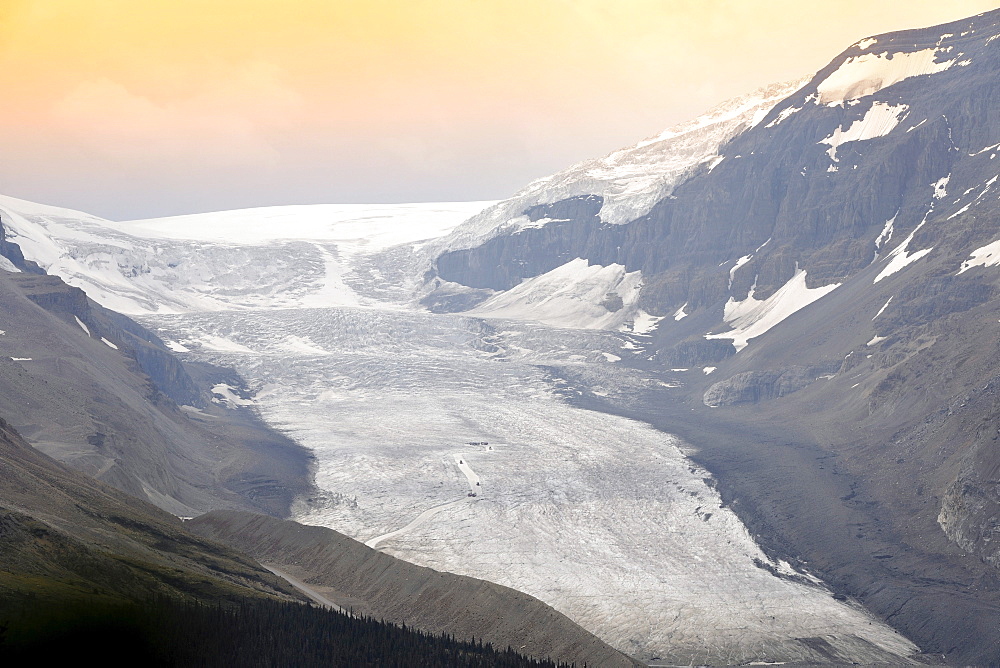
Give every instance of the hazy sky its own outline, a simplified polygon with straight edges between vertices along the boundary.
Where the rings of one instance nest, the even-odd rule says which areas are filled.
[[[515,0],[0,0],[0,193],[80,209],[115,219],[287,203],[384,202],[503,199],[531,180],[636,141],[696,115],[719,102],[767,84],[813,73],[853,42],[871,34],[936,24],[995,8],[992,0]]]

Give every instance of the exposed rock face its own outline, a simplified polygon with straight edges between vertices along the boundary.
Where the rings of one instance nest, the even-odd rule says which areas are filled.
[[[108,310],[89,300],[81,289],[69,286],[56,276],[28,274],[15,274],[9,277],[30,300],[69,323],[77,319],[85,325],[91,337],[113,343],[124,354],[132,358],[140,370],[149,377],[158,392],[162,392],[179,405],[204,407],[206,402],[204,395],[196,386],[181,363],[156,336],[127,317]]]
[[[405,562],[377,551],[332,530],[242,512],[214,511],[185,523],[192,531],[242,550],[270,566],[304,581],[335,603],[356,612],[392,621],[433,633],[447,633],[461,639],[477,638],[500,648],[511,646],[526,655],[581,665],[626,666],[639,665],[607,645],[552,608],[529,595],[482,580],[440,572]]]
[[[1000,10],[943,26],[878,36],[855,44],[720,148],[716,158],[691,170],[643,215],[611,225],[581,191],[552,188],[550,200],[536,192],[522,223],[471,244],[472,231],[455,230],[454,243],[438,256],[433,276],[450,283],[502,291],[580,257],[593,265],[621,265],[626,272],[642,272],[641,309],[662,319],[640,341],[646,354],[636,363],[669,379],[674,391],[640,411],[623,403],[618,410],[659,423],[668,432],[696,422],[686,436],[725,485],[741,490],[743,519],[812,563],[827,561],[830,575],[929,650],[975,664],[1000,660],[996,644],[967,637],[955,644],[962,625],[930,610],[936,603],[916,595],[931,564],[956,589],[973,579],[981,583],[973,596],[985,616],[999,616],[1000,592],[996,585],[999,450],[993,388],[1000,371],[996,337],[1000,303],[1000,74]],[[823,456],[835,459],[838,475],[852,480],[850,493],[785,476],[766,483],[734,465],[764,443],[817,453],[813,467],[827,476]],[[891,571],[862,564],[891,560],[884,545],[868,552],[842,542],[822,545],[814,536],[843,506],[881,530],[880,538],[907,552],[907,560],[894,560]],[[704,420],[744,425],[755,441],[740,433],[733,445],[708,444]],[[828,508],[811,519],[796,511],[765,513],[779,495]],[[714,407],[703,419],[670,411],[664,401]],[[890,578],[894,595],[874,592],[871,583]],[[671,369],[689,369],[688,376],[672,376]]]
[[[701,366],[718,363],[732,356],[735,352],[730,342],[719,340],[707,340],[701,337],[683,341],[662,352],[664,363],[670,367],[691,366]]]
[[[495,290],[505,290],[515,286],[525,278],[543,274],[591,250],[588,236],[601,227],[598,215],[602,202],[601,197],[588,196],[573,198],[550,204],[531,207],[523,213],[532,223],[547,219],[552,221],[539,227],[525,229],[512,236],[495,237],[476,249],[452,251],[441,255],[437,261],[437,273],[446,280],[476,288],[489,288]],[[584,234],[580,232],[585,229],[589,232]]]
[[[751,371],[738,373],[725,380],[713,384],[704,394],[704,404],[714,407],[758,402],[781,397],[791,394],[806,387],[826,373],[830,378],[840,365],[834,364],[805,367],[793,367],[785,370],[767,371]]]
[[[1000,124],[1000,113],[988,103],[997,94],[995,45],[987,45],[990,32],[981,31],[948,41],[953,51],[972,64],[935,75],[931,87],[915,76],[869,96],[833,107],[813,102],[820,84],[846,62],[860,55],[856,46],[849,49],[798,92],[774,108],[761,124],[734,138],[721,152],[725,159],[710,172],[689,179],[645,216],[626,225],[596,225],[592,210],[579,211],[581,197],[548,205],[547,217],[562,223],[522,229],[512,236],[499,237],[465,253],[460,266],[493,272],[488,287],[507,289],[521,278],[542,273],[546,257],[549,265],[565,257],[583,257],[597,264],[619,263],[648,275],[732,262],[771,241],[734,275],[730,295],[742,299],[756,279],[757,298],[766,298],[792,277],[796,263],[809,270],[810,285],[824,285],[851,277],[873,260],[877,239],[887,220],[895,219],[890,248],[927,219],[922,236],[914,240],[914,249],[923,248],[942,234],[935,224],[961,208],[948,200],[937,200],[932,185],[952,175],[947,192],[959,193],[970,187],[982,186],[989,177],[989,152],[969,156],[996,141],[987,129]],[[820,140],[865,119],[869,112],[889,106],[905,107],[905,117],[885,136],[842,144],[835,163]],[[906,51],[935,50],[939,36],[936,31],[890,38],[885,44],[887,51],[903,50],[896,44],[906,39]],[[692,286],[662,306],[676,308],[686,301],[695,309],[727,298],[725,287],[706,294],[692,293]],[[450,253],[438,260],[438,272],[444,279],[460,282],[465,275]],[[980,224],[962,236],[967,245],[991,240],[991,231]],[[792,109],[799,109],[772,128],[769,123]],[[731,263],[716,272],[728,275]],[[942,94],[941,88],[960,92],[954,95]],[[524,269],[504,269],[513,262]]]

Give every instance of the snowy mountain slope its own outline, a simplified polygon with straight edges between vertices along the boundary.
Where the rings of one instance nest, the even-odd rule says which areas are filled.
[[[681,124],[601,158],[583,161],[551,176],[536,180],[508,199],[494,205],[473,216],[450,234],[427,248],[435,254],[476,246],[495,236],[514,234],[521,230],[543,226],[552,220],[527,214],[531,208],[579,196],[598,196],[603,199],[599,214],[604,222],[615,224],[627,223],[643,215],[700,167],[717,165],[719,148],[733,137],[760,122],[773,106],[797,90],[806,80],[769,85],[747,95],[724,102],[695,119]]]
[[[437,279],[450,287],[461,284],[475,291],[505,291],[579,257],[596,266],[622,265],[628,273],[641,271],[647,287],[639,300],[646,310],[665,317],[687,304],[687,314],[707,309],[721,315],[720,304],[744,301],[753,285],[757,299],[767,299],[801,268],[808,274],[808,289],[834,286],[869,266],[874,256],[882,266],[879,281],[926,256],[930,248],[907,248],[914,234],[928,235],[934,219],[967,215],[990,201],[996,138],[991,132],[989,106],[997,44],[991,40],[995,17],[988,15],[949,27],[866,40],[855,45],[804,85],[770,108],[755,126],[733,136],[710,171],[706,169],[680,184],[668,198],[661,198],[651,211],[628,225],[608,225],[602,214],[607,202],[600,192],[587,192],[585,179],[579,180],[581,194],[526,211],[528,224],[511,229],[495,228],[493,237],[479,237],[476,246],[446,248],[436,259]],[[937,250],[956,254],[956,269],[990,239],[984,236],[979,246]],[[716,333],[721,325],[716,314],[704,334]],[[483,213],[523,203],[517,197]],[[444,240],[457,238],[471,223],[466,223]],[[686,336],[687,321],[674,329]],[[857,185],[878,183],[878,189]]]

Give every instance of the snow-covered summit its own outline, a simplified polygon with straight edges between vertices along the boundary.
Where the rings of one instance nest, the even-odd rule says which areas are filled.
[[[674,126],[660,133],[600,158],[585,160],[553,175],[536,180],[508,199],[504,200],[474,216],[449,235],[432,245],[437,252],[473,247],[494,236],[512,233],[521,228],[540,225],[541,221],[531,221],[522,213],[529,207],[583,195],[600,195],[604,200],[600,215],[603,222],[615,224],[627,223],[645,214],[658,201],[666,197],[698,168],[707,163],[712,168],[720,147],[735,136],[759,123],[772,108],[804,85],[807,79],[769,85],[746,95],[726,101],[694,119]]]
[[[129,222],[112,222],[86,213],[0,196],[0,217],[9,240],[19,245],[25,257],[85,292],[106,307],[128,314],[177,313],[265,307],[356,306],[365,300],[344,281],[360,260],[389,247],[416,243],[445,234],[490,202],[475,202],[363,205],[305,205],[236,210]]]
[[[456,220],[473,215],[495,202],[491,201],[468,202],[381,204],[321,204],[273,206],[174,216],[107,224],[123,232],[146,238],[185,240],[250,245],[289,240],[334,242],[361,252],[373,252],[397,245],[435,238],[448,233],[457,225]]]

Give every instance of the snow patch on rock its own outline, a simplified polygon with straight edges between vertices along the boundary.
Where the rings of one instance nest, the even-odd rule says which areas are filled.
[[[972,251],[969,259],[962,263],[961,267],[957,274],[961,274],[977,266],[987,267],[1000,265],[1000,239]]]
[[[729,274],[728,289],[732,289],[733,280],[738,269],[744,265],[748,262],[753,258],[753,254],[749,254],[739,258],[734,265],[730,270]]]
[[[74,315],[74,319],[81,329],[86,333],[88,337],[92,335],[88,327],[79,317]]]
[[[771,128],[776,126],[794,114],[802,110],[802,107],[788,107],[783,109],[774,120],[765,126],[767,128]]]
[[[875,102],[862,119],[854,121],[849,128],[845,131],[838,126],[832,135],[820,140],[819,144],[828,144],[831,148],[827,151],[833,161],[838,161],[836,155],[838,147],[849,142],[864,141],[888,135],[903,119],[909,108],[906,104],[890,105],[883,102]]]
[[[752,289],[745,300],[737,301],[731,298],[725,305],[724,321],[734,328],[730,331],[717,334],[706,334],[705,339],[731,339],[737,352],[746,347],[750,339],[760,336],[793,314],[829,293],[842,284],[838,283],[811,289],[806,286],[806,271],[799,268],[788,282],[765,300],[757,300]]]
[[[908,247],[915,234],[924,224],[922,221],[908,236],[908,237],[888,254],[889,262],[875,278],[872,284],[876,284],[885,278],[901,270],[908,265],[930,253],[933,248],[924,249],[911,253],[908,251]]]
[[[840,67],[817,86],[819,104],[836,104],[868,96],[911,77],[937,73],[948,69],[955,63],[955,59],[938,62],[937,59],[942,50],[937,48],[930,48],[919,51],[906,53],[865,54],[847,59]]]
[[[881,232],[875,241],[876,249],[880,250],[884,245],[890,241],[892,237],[895,220],[898,214],[898,210],[896,214],[891,219],[887,220]]]
[[[879,317],[885,310],[891,302],[893,297],[890,296],[889,298],[872,319],[872,321]]]
[[[640,309],[635,316],[631,328],[631,332],[635,334],[647,335],[653,332],[656,328],[659,322],[665,318],[662,316],[653,316]]]
[[[950,180],[951,176],[950,174],[931,184],[931,186],[934,190],[933,196],[935,200],[940,200],[947,196],[947,186]]]
[[[182,353],[187,353],[191,351],[182,344],[178,342],[170,340],[165,340],[164,343],[169,349],[175,352]]]
[[[251,406],[255,404],[254,400],[244,399],[238,395],[233,387],[224,383],[219,383],[212,387],[211,391],[214,396],[213,401],[227,404],[232,407],[240,407]]]

